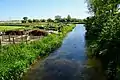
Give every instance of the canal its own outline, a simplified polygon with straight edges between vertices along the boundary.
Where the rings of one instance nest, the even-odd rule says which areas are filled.
[[[37,63],[36,63],[34,67],[29,71],[28,72],[24,78],[24,80],[104,80],[103,75],[102,76],[100,72],[97,68],[91,67],[93,66],[87,65],[90,63],[87,63],[92,61],[88,61],[88,58],[86,54],[86,47],[85,32],[86,32],[85,28],[83,24],[78,24],[80,25],[76,25],[76,27],[69,33],[68,34],[64,39],[62,44],[61,47],[52,53],[45,59],[44,60]]]

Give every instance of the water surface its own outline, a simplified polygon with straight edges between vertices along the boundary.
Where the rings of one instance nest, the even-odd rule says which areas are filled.
[[[76,27],[69,33],[68,34],[64,39],[61,47],[49,55],[45,60],[41,61],[33,67],[31,71],[29,71],[25,78],[25,80],[101,80],[103,79],[99,78],[100,76],[94,68],[88,68],[87,61],[88,59],[85,52],[86,52],[86,48],[85,43],[86,45],[85,37],[85,33],[86,31],[84,25],[79,24],[81,25],[76,25]]]

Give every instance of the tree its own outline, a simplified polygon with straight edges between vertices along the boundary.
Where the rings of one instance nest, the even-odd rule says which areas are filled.
[[[47,18],[47,22],[54,22],[50,17],[48,20]]]
[[[56,17],[55,15],[55,20],[58,22],[60,22],[61,18],[62,20],[61,16],[57,15]]]
[[[34,22],[30,19],[27,21],[30,23]]]
[[[27,23],[28,19],[28,17],[23,17],[22,23]]]
[[[39,20],[42,22],[46,22],[46,20],[44,19]]]
[[[21,20],[22,23],[26,23],[26,21],[25,20]]]
[[[63,18],[59,21],[62,22],[64,22],[62,23],[67,22],[66,18]]]
[[[71,16],[69,14],[67,17],[67,22],[71,22]]]
[[[116,14],[118,11],[118,6],[120,2],[120,0],[87,0],[88,2],[88,8],[90,12],[91,13],[95,16],[88,18],[86,19],[88,20],[85,20],[86,25],[84,26],[86,26],[88,39],[90,42],[91,51],[93,55],[100,59],[103,65],[103,67],[106,71],[108,76],[107,75],[108,79],[109,80],[117,80],[116,77],[117,72],[117,68],[118,64],[120,67],[120,60],[119,62],[120,54],[118,52],[120,48],[120,40],[119,36],[120,32],[120,19],[118,14]]]
[[[33,19],[33,22],[41,22],[37,19]]]
[[[23,20],[27,21],[28,19],[28,17],[23,17]]]

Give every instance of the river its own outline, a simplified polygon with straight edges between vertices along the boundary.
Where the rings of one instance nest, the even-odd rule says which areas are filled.
[[[94,68],[89,65],[88,64],[88,58],[86,54],[86,47],[85,32],[86,32],[85,28],[83,24],[78,24],[64,39],[61,47],[52,53],[45,59],[35,64],[35,65],[26,75],[24,79],[25,80],[104,80],[101,76],[101,75],[98,71],[98,70]]]

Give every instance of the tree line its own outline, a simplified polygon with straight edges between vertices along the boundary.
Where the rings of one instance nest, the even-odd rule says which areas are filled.
[[[28,23],[41,22],[65,22],[63,23],[68,22],[66,23],[74,22],[78,22],[83,23],[83,20],[81,19],[71,18],[70,14],[69,16],[68,14],[67,18],[63,18],[59,15],[58,15],[54,17],[56,18],[54,19],[49,18],[47,19],[39,19],[41,20],[37,19],[35,19],[31,20],[33,19],[28,19],[28,17],[23,17],[23,20],[20,22],[24,23]]]
[[[120,5],[120,0],[87,0],[89,12],[94,15],[90,17],[88,17],[85,21],[85,26],[87,31],[86,35],[88,50],[90,54],[90,56],[95,57],[100,59],[103,65],[103,70],[104,68],[106,75],[107,73],[107,79],[110,80],[119,80],[120,78],[120,74],[119,76],[120,70],[120,38],[120,11],[119,13]]]

